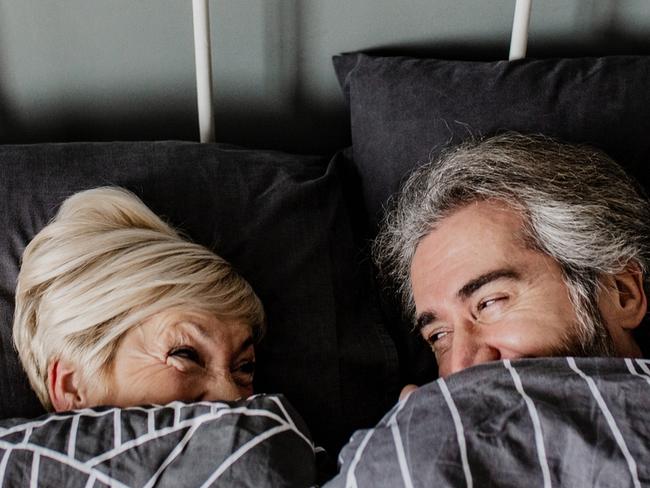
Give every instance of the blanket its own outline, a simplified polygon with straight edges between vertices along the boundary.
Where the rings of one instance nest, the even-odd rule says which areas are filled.
[[[5,420],[0,423],[0,485],[15,487],[158,487],[236,486],[241,487],[311,487],[318,481],[317,458],[325,454],[313,444],[304,422],[281,395],[257,395],[245,400],[227,403],[215,402],[186,403],[176,402],[163,406],[145,406],[124,409],[105,407],[48,415],[32,420]]]
[[[570,357],[491,362],[473,367],[421,387],[393,408],[373,429],[357,431],[342,451],[339,460],[341,467],[339,475],[328,483],[326,487],[474,487],[635,487],[650,486],[650,362],[645,360]]]

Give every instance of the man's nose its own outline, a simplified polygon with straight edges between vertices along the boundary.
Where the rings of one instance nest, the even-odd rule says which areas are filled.
[[[462,370],[471,366],[490,361],[501,359],[501,354],[498,348],[494,347],[483,337],[479,328],[476,324],[470,323],[466,323],[459,327],[456,327],[453,334],[450,364],[449,370],[445,374],[451,374]]]

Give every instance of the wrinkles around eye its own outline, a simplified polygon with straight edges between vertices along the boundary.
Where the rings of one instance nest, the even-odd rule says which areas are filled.
[[[445,338],[450,333],[447,331],[438,331],[429,335],[427,339],[427,342],[432,345]]]
[[[173,348],[169,351],[168,356],[170,356],[184,360],[187,360],[195,363],[198,365],[203,366],[203,362],[199,354],[196,349],[190,346],[178,346]]]
[[[480,301],[477,306],[477,314],[484,313],[491,313],[494,311],[500,310],[506,303],[509,297],[507,296],[493,296]]]
[[[237,367],[236,370],[237,371],[247,375],[251,375],[252,376],[254,374],[256,365],[255,366],[255,361],[246,361]]]

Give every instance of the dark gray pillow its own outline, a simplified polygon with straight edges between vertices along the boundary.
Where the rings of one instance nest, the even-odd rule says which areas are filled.
[[[0,283],[0,417],[30,417],[43,412],[29,387],[11,343],[11,327],[15,283],[24,246],[48,222],[64,199],[75,191],[103,185],[119,185],[134,191],[157,214],[233,263],[254,288],[266,307],[269,331],[259,348],[255,391],[285,394],[306,420],[317,442],[334,453],[353,429],[376,422],[393,400],[397,384],[397,366],[392,343],[386,337],[368,287],[368,266],[359,258],[341,184],[341,166],[338,158],[290,155],[272,151],[246,150],[227,146],[177,142],[140,142],[132,143],[85,143],[0,146]]]
[[[478,62],[372,56],[352,52],[334,57],[334,64],[350,108],[354,163],[360,174],[364,198],[370,217],[376,222],[381,216],[382,207],[412,169],[436,156],[442,148],[471,136],[484,136],[507,130],[542,133],[570,142],[589,143],[606,151],[649,189],[650,127],[650,56],[620,56],[589,58]]]
[[[93,486],[138,486],[177,487],[181,486],[302,487],[314,486],[319,478],[318,467],[324,452],[313,444],[308,430],[300,417],[282,396],[259,395],[245,401],[226,403],[206,402],[186,404],[178,401],[165,406],[136,407],[127,409],[101,408],[46,415],[31,421],[7,420],[0,422],[0,480],[4,486],[76,487]]]
[[[532,133],[542,133],[571,142],[588,143],[606,150],[650,191],[650,137],[650,91],[647,87],[650,76],[650,56],[616,56],[612,57],[481,62],[423,59],[399,56],[371,56],[359,52],[334,56],[334,65],[350,109],[353,166],[357,173],[370,226],[369,233],[371,237],[390,197],[395,194],[404,178],[416,167],[436,157],[444,147],[455,144],[471,136],[486,136],[508,130]],[[430,379],[435,372],[431,353],[419,338],[408,333],[409,325],[403,323],[392,296],[384,296],[386,324],[394,324],[391,333],[398,347],[403,381],[421,382]]]

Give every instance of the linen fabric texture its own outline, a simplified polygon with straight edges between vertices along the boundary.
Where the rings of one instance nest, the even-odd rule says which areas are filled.
[[[484,363],[423,386],[393,408],[374,429],[357,431],[340,455],[341,472],[324,487],[329,488],[352,486],[520,487],[525,486],[590,488],[596,486],[647,486],[650,482],[650,466],[646,461],[650,453],[650,361],[615,358],[538,358]]]
[[[415,168],[435,158],[443,148],[456,144],[470,137],[487,136],[508,130],[526,133],[540,133],[574,143],[587,143],[603,150],[616,160],[646,188],[650,190],[650,139],[646,136],[650,128],[650,92],[647,88],[650,77],[650,56],[618,56],[583,58],[531,59],[485,62],[426,59],[397,56],[371,56],[360,52],[334,56],[333,62],[350,111],[353,160],[360,177],[365,205],[371,221],[376,224],[388,199],[395,194],[404,178]]]
[[[188,404],[176,402],[163,406],[147,406],[122,409],[105,407],[46,415],[30,421],[0,420],[0,479],[3,486],[76,487],[174,487],[229,486],[248,487],[314,487],[318,480],[319,459],[326,455],[323,450],[315,446],[303,421],[283,397],[274,395],[258,395],[243,401],[227,403],[207,402]]]

